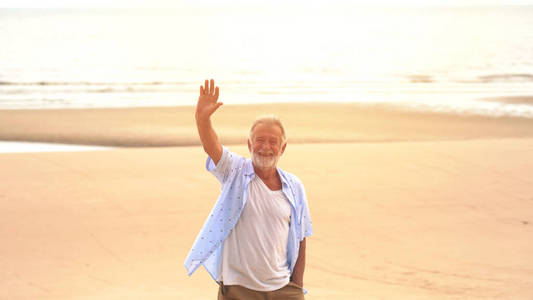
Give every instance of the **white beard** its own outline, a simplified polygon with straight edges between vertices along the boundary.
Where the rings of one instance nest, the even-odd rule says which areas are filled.
[[[256,155],[252,150],[251,155],[251,157],[253,164],[257,167],[261,169],[270,169],[276,167],[278,161],[281,155],[265,156],[259,154],[270,154],[274,152],[266,153],[261,150],[260,149]]]

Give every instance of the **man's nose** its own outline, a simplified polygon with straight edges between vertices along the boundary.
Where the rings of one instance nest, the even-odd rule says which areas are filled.
[[[273,151],[273,150],[271,146],[267,144],[264,144],[260,146],[260,150],[267,152],[272,151]]]

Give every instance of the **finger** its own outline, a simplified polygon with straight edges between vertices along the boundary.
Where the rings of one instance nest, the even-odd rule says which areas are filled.
[[[207,79],[205,81],[204,94],[207,94],[209,90],[209,83]]]
[[[204,91],[203,86],[200,86],[200,95],[203,95],[204,93]]]
[[[221,106],[224,104],[222,102],[218,102],[216,105],[218,106],[215,107],[215,111]]]
[[[215,92],[215,100],[218,100],[219,94],[219,87],[216,87]]]
[[[209,94],[212,95],[214,94],[215,85],[214,84],[214,79],[211,79],[211,83],[209,91]]]

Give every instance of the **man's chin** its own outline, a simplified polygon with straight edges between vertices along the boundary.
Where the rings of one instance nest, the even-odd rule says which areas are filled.
[[[260,169],[267,169],[276,168],[277,161],[276,159],[272,157],[270,160],[269,158],[266,162],[264,159],[260,159],[254,160],[253,161],[254,166]],[[260,157],[263,158],[265,157]]]
[[[266,163],[264,164],[256,162],[254,162],[254,166],[260,169],[268,169],[275,168],[276,166],[276,165],[271,163],[267,164]]]

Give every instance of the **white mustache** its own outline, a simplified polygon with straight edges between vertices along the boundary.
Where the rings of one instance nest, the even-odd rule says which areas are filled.
[[[258,154],[263,155],[274,155],[274,154],[273,150],[265,150],[261,149],[257,151]]]

